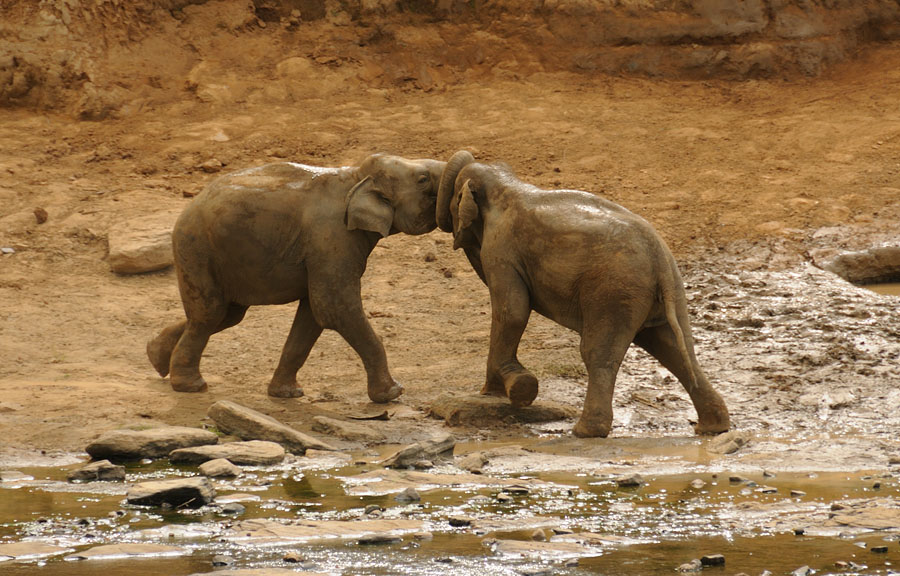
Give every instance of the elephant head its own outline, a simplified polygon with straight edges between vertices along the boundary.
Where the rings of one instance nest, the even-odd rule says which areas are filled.
[[[446,163],[428,159],[410,160],[390,155],[376,154],[366,158],[356,171],[359,180],[347,194],[345,219],[348,230],[358,229],[376,232],[385,237],[392,233],[401,232],[412,235],[426,234],[435,228],[436,200],[438,188]]]

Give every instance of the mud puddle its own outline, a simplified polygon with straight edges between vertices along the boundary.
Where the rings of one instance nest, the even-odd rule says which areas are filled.
[[[864,287],[876,293],[883,295],[896,296],[900,296],[900,283],[887,283],[883,284],[871,284]]]
[[[651,467],[631,466],[642,474],[627,473],[628,458],[591,470],[567,465],[566,454],[551,454],[539,438],[530,444],[459,444],[456,459],[427,470],[386,469],[377,464],[381,454],[344,455],[328,453],[292,458],[277,467],[247,468],[233,481],[216,481],[216,503],[196,510],[170,510],[125,504],[128,483],[197,474],[194,468],[171,467],[165,460],[128,466],[127,484],[105,482],[74,484],[65,481],[73,468],[23,468],[0,484],[0,572],[11,575],[148,574],[188,575],[226,568],[275,568],[333,574],[550,574],[670,574],[708,555],[707,563],[724,559],[726,565],[702,567],[703,573],[787,574],[805,566],[821,574],[893,574],[900,564],[900,477],[892,472],[732,472],[701,464],[706,457],[693,440],[676,449],[680,458],[696,456],[697,468],[685,473],[654,473]],[[465,456],[478,452],[491,455],[483,474],[474,474],[458,466]],[[522,459],[533,464],[523,473]]]

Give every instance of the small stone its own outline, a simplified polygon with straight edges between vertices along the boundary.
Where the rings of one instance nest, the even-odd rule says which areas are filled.
[[[15,249],[11,247],[0,247],[0,253],[7,255],[10,255],[15,253]]]
[[[698,572],[702,570],[702,564],[700,559],[694,559],[687,563],[680,565],[677,569],[677,571],[687,573],[694,572]]]
[[[485,465],[488,461],[488,459],[483,452],[473,452],[460,458],[457,463],[458,467],[471,473],[476,474],[481,474]]]
[[[808,566],[805,565],[797,569],[792,572],[792,576],[809,576],[813,574],[813,570]]]
[[[393,534],[383,533],[377,533],[364,536],[358,540],[358,544],[363,545],[380,545],[397,543],[402,541],[401,537]]]
[[[835,502],[831,504],[830,509],[832,511],[839,511],[845,509],[845,507],[842,503]]]
[[[725,559],[724,555],[718,554],[711,555],[706,555],[701,557],[700,561],[703,566],[720,566],[725,564]]]
[[[878,554],[887,553],[888,551],[888,546],[874,546],[869,550],[874,553],[880,553]]]
[[[633,488],[641,486],[644,482],[642,477],[638,474],[629,474],[631,475],[620,476],[615,480],[618,487],[623,488]]]
[[[755,489],[756,492],[766,494],[770,494],[777,493],[777,488],[770,486],[765,486],[765,485],[759,487]]]
[[[530,494],[530,489],[524,486],[516,485],[512,485],[503,488],[501,492],[511,495],[517,496],[521,496]]]
[[[438,259],[437,258],[436,254],[433,252],[429,252],[425,254],[424,259],[425,262],[434,262]]]
[[[399,502],[418,502],[422,499],[419,493],[414,487],[408,487],[408,488],[396,495],[394,499]]]
[[[430,460],[426,459],[422,459],[417,461],[413,463],[413,468],[417,470],[426,470],[430,469],[434,467],[434,462]]]
[[[234,561],[232,557],[224,555],[217,555],[212,558],[212,566],[217,567],[223,567],[232,565]]]
[[[792,489],[790,492],[790,496],[795,497],[801,497],[806,496],[806,492],[800,490]]]
[[[36,220],[38,224],[42,224],[47,221],[49,216],[47,211],[43,207],[39,207],[34,209],[34,213]]]
[[[202,163],[198,166],[201,170],[207,173],[215,173],[221,171],[223,167],[223,163],[216,159],[212,158]]]
[[[283,556],[282,561],[289,563],[301,563],[305,561],[305,559],[302,555],[297,552],[288,552]]]
[[[850,563],[849,563],[845,561],[836,561],[834,564],[835,567],[841,569],[846,569],[850,567]]]
[[[775,478],[777,475],[775,473],[765,470],[767,471],[763,471],[763,476],[767,478]]]
[[[228,515],[237,516],[244,514],[246,510],[245,506],[239,503],[235,502],[231,502],[223,505],[221,509],[222,514]]]
[[[708,484],[703,480],[698,478],[691,481],[690,486],[692,488],[698,490],[703,488]]]
[[[577,558],[571,558],[573,559],[568,559],[564,564],[565,567],[570,567],[570,568],[579,566],[579,559]]]
[[[450,279],[448,278],[453,278],[454,274],[452,270],[447,268],[446,268],[442,270],[442,272],[444,277]]]
[[[501,503],[509,503],[514,501],[514,497],[512,495],[505,493],[501,493],[496,496],[497,501]]]
[[[448,520],[451,527],[466,527],[471,526],[472,521],[469,518],[456,516],[458,517],[452,517]]]
[[[744,484],[750,481],[746,478],[738,475],[730,475],[729,478],[729,482],[735,484]]]
[[[797,536],[801,536],[805,534],[805,529],[800,527],[798,527],[793,529],[793,533]]]
[[[375,504],[371,504],[366,506],[364,510],[364,515],[370,515],[374,513],[381,513],[384,509],[380,506]]]
[[[538,529],[532,533],[531,538],[533,541],[537,541],[542,542],[547,540],[545,533],[542,530]]]
[[[438,563],[449,564],[453,563],[455,561],[451,558],[447,557],[441,557],[439,558],[435,558],[434,561]]]

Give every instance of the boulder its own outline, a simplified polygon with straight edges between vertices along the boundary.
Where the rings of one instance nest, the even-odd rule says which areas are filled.
[[[431,416],[442,419],[450,426],[458,426],[463,425],[483,427],[492,427],[505,422],[538,423],[562,420],[574,417],[575,410],[545,403],[536,403],[526,407],[517,408],[512,406],[507,399],[481,395],[458,396],[447,393],[440,396],[432,403],[429,412]]]
[[[213,478],[232,477],[238,477],[242,472],[241,468],[224,458],[217,458],[217,459],[206,461],[199,466],[200,472],[205,476]]]
[[[162,212],[123,222],[111,228],[108,235],[109,253],[108,261],[112,271],[118,274],[135,274],[165,269],[173,264],[172,240],[171,235],[174,224],[181,211],[182,210]]]
[[[814,262],[817,266],[840,276],[851,283],[860,284],[867,284],[900,281],[900,245],[883,245],[856,252],[845,252],[827,260]]]
[[[181,448],[214,444],[218,443],[218,437],[212,432],[196,428],[184,427],[163,427],[144,430],[118,430],[106,433],[88,445],[86,451],[93,459],[128,460],[146,458],[158,458],[168,455],[171,451]]]
[[[313,430],[338,437],[347,440],[368,443],[377,443],[385,441],[385,436],[381,432],[366,424],[356,421],[350,421],[340,420],[323,416],[316,416],[314,419]]]
[[[169,453],[169,458],[172,463],[192,463],[197,464],[220,458],[224,458],[237,465],[256,466],[264,466],[280,463],[285,458],[285,449],[279,444],[272,442],[255,440],[257,441],[234,442],[217,445],[208,445],[177,449]]]
[[[101,461],[92,462],[79,469],[68,474],[67,478],[69,482],[115,481],[124,481],[126,477],[124,466],[113,465],[109,460],[99,460]]]
[[[227,400],[217,402],[210,407],[208,414],[222,432],[236,436],[244,440],[263,440],[280,444],[292,453],[303,455],[307,449],[330,450],[337,450],[333,446],[294,429],[267,415]]]
[[[168,504],[175,508],[199,508],[212,502],[215,497],[215,490],[207,477],[192,477],[167,480],[142,482],[129,488],[126,497],[128,503],[136,505],[157,506]]]

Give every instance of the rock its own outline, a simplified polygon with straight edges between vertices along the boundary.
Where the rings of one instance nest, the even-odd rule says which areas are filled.
[[[846,252],[839,254],[833,258],[820,262],[814,262],[818,267],[838,275],[851,283],[860,284],[878,283],[895,281],[900,278],[900,245],[881,245],[857,252]]]
[[[231,502],[223,505],[220,510],[222,514],[233,516],[238,516],[244,514],[246,511],[246,507],[239,503],[235,502]]]
[[[33,476],[28,475],[19,471],[5,470],[0,471],[0,483],[7,483],[27,481],[34,480]]]
[[[424,459],[435,459],[452,452],[455,446],[456,442],[452,435],[448,434],[442,434],[423,442],[416,443],[402,448],[379,462],[380,465],[392,468],[406,468],[412,466],[417,462]]]
[[[887,553],[888,551],[888,547],[886,546],[873,546],[870,550],[871,552],[880,554]]]
[[[38,207],[34,209],[34,213],[36,221],[39,225],[44,223],[48,220],[49,216],[48,212],[43,207]]]
[[[197,428],[183,427],[162,427],[143,430],[118,430],[106,433],[88,445],[85,451],[95,460],[107,459],[114,460],[131,460],[145,458],[158,458],[168,455],[171,451],[181,448],[215,444],[219,441],[215,433]]]
[[[790,496],[793,497],[801,497],[806,496],[806,492],[800,490],[792,489],[790,491]]]
[[[358,544],[363,545],[378,545],[398,543],[402,541],[402,537],[388,533],[377,533],[375,534],[370,534],[362,537],[358,540]]]
[[[477,474],[481,474],[484,466],[488,463],[488,457],[482,452],[474,452],[458,459],[457,464],[458,467],[471,473]]]
[[[449,525],[452,527],[466,527],[471,526],[472,522],[471,518],[456,516],[448,518]]]
[[[724,555],[718,554],[714,554],[710,555],[701,556],[700,561],[702,566],[721,566],[725,564],[725,559]]]
[[[60,555],[71,551],[72,549],[39,542],[14,542],[12,543],[0,543],[0,561],[6,558],[14,559],[26,558],[30,560]]]
[[[759,487],[755,489],[755,492],[766,494],[770,494],[777,493],[777,488],[770,486],[765,486],[765,485]]]
[[[414,487],[410,487],[395,496],[394,499],[399,502],[418,502],[422,499],[419,493]]]
[[[283,556],[282,561],[289,563],[301,563],[305,561],[305,559],[300,553],[296,552],[288,552]]]
[[[323,416],[315,416],[312,428],[315,431],[339,437],[347,440],[368,443],[377,443],[385,441],[385,436],[379,431],[370,426],[357,421],[355,422],[340,420]]]
[[[536,529],[531,535],[531,541],[538,541],[542,542],[547,540],[546,535],[542,529]]]
[[[806,531],[805,528],[799,527],[793,529],[793,531],[794,535],[799,536],[800,536],[804,535]]]
[[[194,477],[166,480],[142,482],[131,487],[128,491],[126,497],[128,503],[136,505],[157,506],[168,504],[175,508],[199,508],[212,502],[215,497],[215,492],[209,480],[205,477]]]
[[[68,474],[67,478],[69,482],[115,481],[124,481],[126,477],[124,466],[113,465],[109,460],[99,460],[101,461],[92,462],[81,468]]]
[[[237,466],[230,461],[224,458],[217,458],[217,459],[206,461],[199,466],[200,472],[207,477],[216,478],[235,477],[239,476],[242,472],[241,468]]]
[[[700,559],[694,559],[689,562],[681,565],[677,568],[677,571],[685,573],[698,572],[702,570],[702,564]]]
[[[234,562],[234,558],[230,556],[224,555],[215,555],[212,559],[211,564],[215,567],[223,567],[232,565]]]
[[[630,474],[628,475],[624,475],[616,478],[615,481],[618,487],[623,488],[633,488],[641,486],[644,482],[642,477],[638,474]]]
[[[703,480],[698,478],[691,481],[690,486],[692,488],[696,490],[699,490],[705,487],[708,484]]]
[[[255,519],[237,522],[225,529],[221,536],[224,541],[256,546],[295,544],[301,542],[327,542],[332,543],[338,540],[358,540],[364,536],[378,534],[389,534],[396,536],[421,532],[424,524],[418,520],[405,519],[347,520],[293,520],[288,523],[273,519]]]
[[[458,396],[447,393],[436,398],[428,411],[431,416],[442,419],[450,426],[467,425],[481,427],[491,427],[499,425],[509,420],[526,423],[539,423],[563,420],[574,417],[575,413],[574,409],[543,403],[537,403],[527,407],[514,408],[507,399],[490,396],[476,395]]]
[[[135,274],[165,269],[173,264],[172,240],[171,236],[174,223],[182,210],[174,211],[170,210],[123,222],[112,227],[108,232],[109,255],[108,261],[112,271],[118,274]]]
[[[805,565],[801,567],[794,570],[791,574],[793,576],[809,576],[814,573],[812,569],[808,566]]]
[[[292,453],[303,455],[307,449],[312,449],[334,451],[336,448],[288,426],[269,416],[227,400],[217,402],[210,407],[208,414],[222,432],[236,436],[244,440],[262,440],[279,443]]]
[[[256,466],[263,466],[277,464],[284,460],[286,450],[279,444],[274,442],[256,440],[244,442],[234,442],[217,445],[212,445],[183,448],[172,451],[169,455],[170,461],[174,463],[201,463],[216,459],[223,458],[237,465]]]
[[[749,482],[749,479],[739,475],[730,475],[729,478],[729,482],[733,484],[745,484]]]
[[[216,173],[221,171],[224,166],[222,162],[217,159],[212,158],[198,165],[197,167],[204,172],[209,173]]]
[[[707,451],[716,454],[732,454],[736,452],[748,442],[748,438],[746,434],[735,431],[730,431],[719,435],[709,440],[706,447]]]
[[[191,551],[184,548],[166,545],[154,544],[128,543],[124,544],[113,544],[94,547],[65,557],[65,560],[89,560],[151,557],[156,558],[190,555]]]

